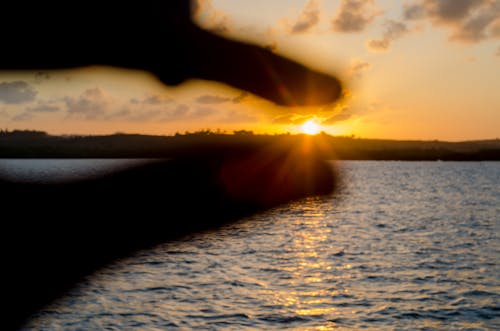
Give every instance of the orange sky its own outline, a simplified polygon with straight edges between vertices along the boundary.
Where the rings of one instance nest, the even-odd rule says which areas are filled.
[[[347,83],[348,97],[337,105],[311,108],[290,108],[278,107],[265,100],[218,84],[194,81],[177,88],[164,86],[148,73],[99,67],[68,71],[38,72],[0,72],[0,127],[11,129],[36,129],[55,134],[106,134],[118,132],[161,134],[207,129],[232,131],[242,129],[258,132],[298,132],[305,121],[313,119],[328,133],[372,138],[462,140],[500,138],[500,11],[500,2],[491,0],[462,1],[414,0],[403,1],[359,0],[325,1],[316,0],[302,1],[289,0],[263,1],[200,0],[201,10],[195,18],[201,26],[234,38],[239,38],[264,45],[272,45],[277,53],[286,55],[320,70],[339,76]]]

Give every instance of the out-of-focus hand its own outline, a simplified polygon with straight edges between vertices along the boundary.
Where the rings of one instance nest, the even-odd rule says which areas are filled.
[[[137,2],[87,0],[87,1],[25,3],[18,1],[9,1],[1,6],[2,16],[0,27],[2,34],[2,51],[0,55],[0,70],[51,69],[71,68],[92,65],[106,65],[151,71],[163,82],[169,85],[177,85],[190,78],[198,78],[222,82],[234,87],[245,90],[279,104],[288,106],[326,104],[338,99],[343,91],[337,78],[314,71],[300,64],[275,54],[264,48],[223,38],[201,29],[191,22],[190,0],[144,0]]]

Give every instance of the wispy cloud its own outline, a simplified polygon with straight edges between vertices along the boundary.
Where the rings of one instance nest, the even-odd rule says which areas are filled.
[[[32,113],[26,112],[22,112],[24,113],[21,113],[12,117],[12,121],[16,122],[20,122],[31,121],[33,118],[34,117]]]
[[[174,100],[168,97],[162,96],[155,94],[150,94],[152,95],[147,95],[142,98],[132,98],[129,100],[131,104],[138,105],[160,105],[170,103]]]
[[[386,20],[384,24],[384,31],[383,35],[381,39],[373,39],[368,42],[368,46],[371,50],[376,51],[386,51],[389,49],[391,42],[401,37],[409,31],[405,23],[392,20]]]
[[[346,111],[340,112],[329,117],[323,121],[322,120],[322,124],[329,125],[344,121],[350,119],[353,115],[353,113],[352,113],[347,110]]]
[[[200,104],[219,104],[229,102],[233,99],[228,97],[223,97],[215,95],[203,95],[196,98],[195,101],[196,102]]]
[[[297,20],[291,27],[291,33],[303,33],[308,32],[319,23],[320,19],[320,12],[318,0],[309,0],[305,5],[299,16]]]
[[[10,82],[4,82],[0,83],[0,102],[7,104],[19,104],[33,101],[38,93],[36,89],[31,86],[31,85],[24,81],[14,81]]]
[[[40,113],[50,113],[59,111],[61,109],[53,102],[43,101],[39,101],[36,105],[25,108],[27,112]]]
[[[245,100],[249,94],[247,92],[243,92],[241,93],[235,97],[224,96],[214,95],[204,95],[198,96],[195,100],[196,103],[201,104],[213,104],[232,103],[237,104],[243,102],[244,98]]]
[[[365,71],[369,70],[372,66],[369,62],[363,60],[357,59],[353,59],[349,67],[348,72],[349,76],[353,78],[361,78],[361,77]]]
[[[381,12],[377,10],[373,0],[342,0],[336,15],[332,21],[332,26],[335,31],[340,32],[362,32]]]

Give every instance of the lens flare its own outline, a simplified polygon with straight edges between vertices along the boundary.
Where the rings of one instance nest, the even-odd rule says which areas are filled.
[[[313,120],[309,120],[304,123],[303,123],[301,127],[301,131],[305,134],[313,135],[317,134],[321,131],[321,127]]]

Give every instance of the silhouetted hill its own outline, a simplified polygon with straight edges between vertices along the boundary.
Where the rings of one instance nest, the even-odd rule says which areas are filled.
[[[405,141],[370,139],[362,139],[350,137],[335,137],[323,133],[317,136],[295,135],[284,134],[280,135],[257,135],[247,131],[237,131],[233,134],[224,134],[207,131],[171,136],[156,136],[133,134],[117,134],[102,136],[54,136],[38,131],[0,132],[0,158],[164,158],[237,153],[277,145],[300,145],[306,140],[311,147],[320,151],[325,158],[345,160],[500,160],[500,139],[490,140],[455,142],[431,141]]]

